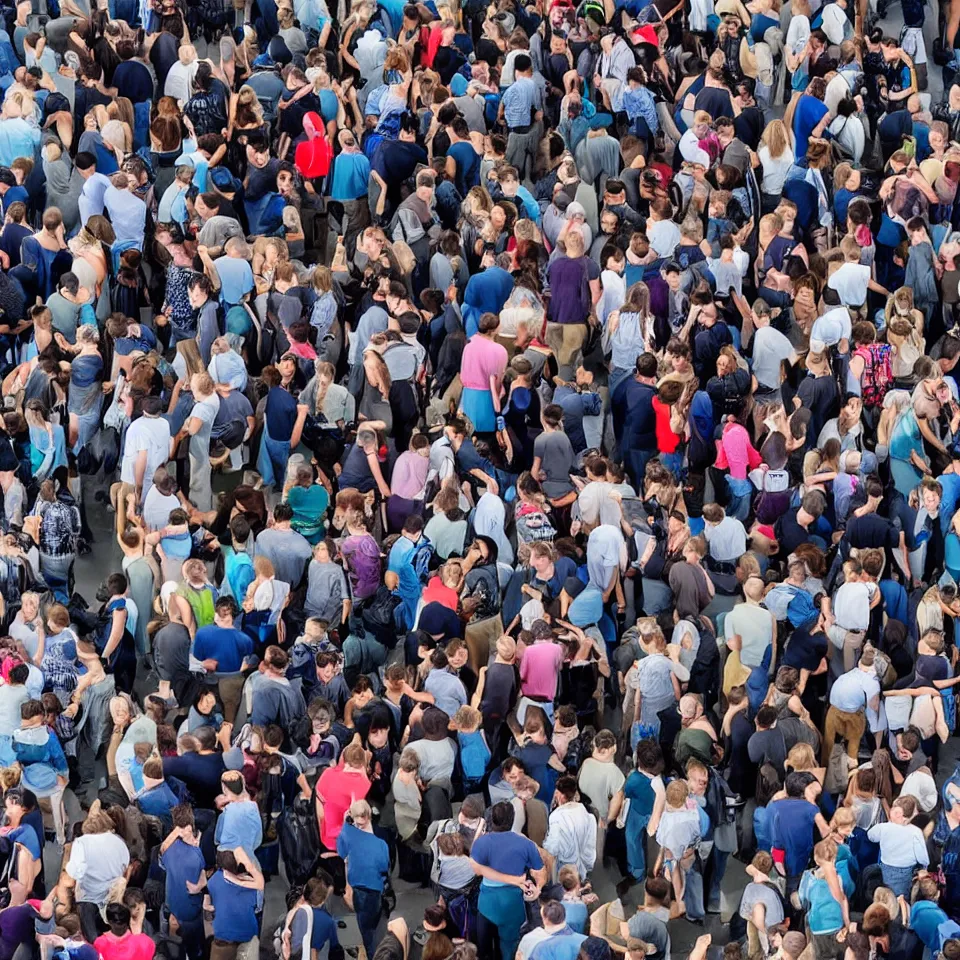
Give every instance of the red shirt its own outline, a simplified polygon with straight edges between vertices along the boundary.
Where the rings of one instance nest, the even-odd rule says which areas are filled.
[[[428,583],[424,591],[422,597],[424,605],[433,602],[437,602],[445,606],[454,611],[457,610],[459,598],[457,593],[453,588],[445,586],[442,582],[439,576],[434,576]]]
[[[675,452],[682,438],[674,433],[670,426],[671,407],[662,403],[656,395],[651,402],[655,413],[655,429],[659,452],[670,454]]]
[[[145,934],[136,934],[128,933],[118,939],[112,932],[107,932],[96,939],[93,945],[104,960],[152,960],[155,953],[155,944],[151,937]]]
[[[343,826],[345,815],[354,801],[365,799],[371,784],[365,773],[361,772],[346,771],[341,762],[339,766],[326,768],[317,784],[317,796],[322,800],[323,814],[320,833],[322,844],[329,850],[336,850],[336,840]]]

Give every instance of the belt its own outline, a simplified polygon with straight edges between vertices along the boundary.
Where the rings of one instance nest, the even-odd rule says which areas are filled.
[[[530,133],[536,125],[532,123],[524,126],[513,127],[509,128],[509,133],[525,134]]]

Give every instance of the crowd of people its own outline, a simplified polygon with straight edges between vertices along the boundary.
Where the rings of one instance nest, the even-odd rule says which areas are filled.
[[[0,7],[0,526],[0,960],[344,960],[670,960],[671,953],[707,960],[960,960],[960,767],[950,772],[957,717],[960,513],[960,5],[902,0],[902,31],[874,0],[245,0],[24,0]],[[96,596],[76,585],[92,569]]]

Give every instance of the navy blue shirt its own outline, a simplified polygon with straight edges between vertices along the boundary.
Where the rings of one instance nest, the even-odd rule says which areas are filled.
[[[198,920],[202,910],[203,893],[191,894],[187,892],[186,882],[197,883],[204,869],[205,864],[203,854],[199,847],[195,847],[178,838],[162,855],[161,864],[166,872],[166,902],[171,912],[181,923]]]
[[[297,417],[298,402],[285,388],[277,386],[269,389],[265,411],[265,416],[267,427],[271,440],[279,442],[289,442],[292,436],[293,430]]]

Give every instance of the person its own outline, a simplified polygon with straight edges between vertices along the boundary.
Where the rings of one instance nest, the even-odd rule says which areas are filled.
[[[385,842],[374,834],[369,804],[363,799],[352,804],[348,813],[350,820],[345,823],[337,838],[336,847],[338,854],[346,864],[346,876],[364,943],[365,948],[371,957],[379,940],[378,931],[383,914],[382,907],[382,895],[390,867],[389,849]]]
[[[236,957],[240,947],[258,939],[257,914],[262,910],[264,879],[254,860],[241,847],[233,851],[219,850],[216,856],[216,872],[207,880],[204,901],[205,910],[213,910],[214,939],[210,954],[220,960],[229,960]]]

